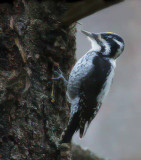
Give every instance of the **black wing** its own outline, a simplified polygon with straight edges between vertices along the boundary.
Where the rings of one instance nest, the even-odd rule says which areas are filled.
[[[99,56],[96,56],[93,61],[93,67],[89,72],[85,78],[83,80],[81,84],[79,96],[80,97],[79,104],[79,111],[78,109],[80,119],[79,122],[80,133],[80,137],[82,137],[84,132],[85,126],[87,123],[87,128],[92,120],[93,120],[99,110],[99,109],[101,105],[102,104],[97,102],[97,98],[104,84],[111,69],[111,64],[106,60]]]

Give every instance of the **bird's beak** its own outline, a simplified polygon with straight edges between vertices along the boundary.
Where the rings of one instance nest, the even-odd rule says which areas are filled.
[[[95,39],[97,39],[98,35],[99,34],[95,34],[84,30],[81,30],[81,32],[90,38]]]
[[[81,30],[82,33],[91,38],[93,37],[92,33],[84,30]]]

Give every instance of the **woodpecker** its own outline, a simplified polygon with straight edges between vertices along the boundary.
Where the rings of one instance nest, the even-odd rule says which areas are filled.
[[[71,110],[70,119],[67,127],[63,133],[61,139],[61,143],[69,143],[71,140],[74,133],[79,130],[80,134],[80,139],[83,136],[92,120],[94,119],[98,112],[102,104],[103,100],[108,93],[114,76],[114,72],[116,65],[116,59],[120,56],[124,49],[124,42],[122,38],[116,34],[111,32],[97,33],[91,33],[83,30],[82,33],[86,35],[90,41],[93,48],[89,51],[81,58],[78,61],[74,66],[69,76],[69,79],[67,85],[67,96],[71,105]],[[61,73],[60,77],[64,78]]]

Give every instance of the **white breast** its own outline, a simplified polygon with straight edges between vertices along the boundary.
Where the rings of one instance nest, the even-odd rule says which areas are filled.
[[[114,72],[116,65],[116,60],[110,59],[112,60],[109,60],[111,64],[111,70],[108,76],[107,75],[107,79],[103,86],[101,91],[97,98],[98,103],[99,102],[102,102],[104,98],[105,98],[108,93],[110,89],[111,84],[114,76]]]

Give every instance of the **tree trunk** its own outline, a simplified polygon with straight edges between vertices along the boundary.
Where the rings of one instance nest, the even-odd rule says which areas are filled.
[[[0,2],[0,80],[0,160],[57,160],[59,156],[62,159],[69,159],[70,155],[70,146],[66,145],[63,149],[59,146],[59,140],[62,132],[66,126],[69,118],[69,105],[66,98],[66,88],[62,80],[53,80],[54,72],[56,70],[60,67],[67,79],[67,77],[75,61],[75,33],[76,31],[75,24],[70,25],[73,21],[73,19],[77,20],[77,17],[73,18],[70,18],[70,23],[66,22],[68,14],[65,14],[68,9],[64,0],[57,1],[53,0],[11,0],[10,3],[4,3]],[[83,17],[84,13],[82,16],[78,15],[78,19]],[[61,19],[65,21],[63,26]]]
[[[19,0],[14,2],[13,6],[8,4],[1,4],[0,7],[0,156],[1,160],[5,160],[14,159],[19,160],[24,159],[41,160],[45,159],[52,160],[57,158],[56,146],[61,134],[67,123],[69,116],[69,109],[66,97],[64,83],[60,80],[52,80],[54,70],[57,70],[59,66],[66,76],[74,63],[75,45],[75,25],[66,28],[60,27],[59,19],[65,10],[63,2],[45,1],[34,1],[36,0],[24,1]]]

